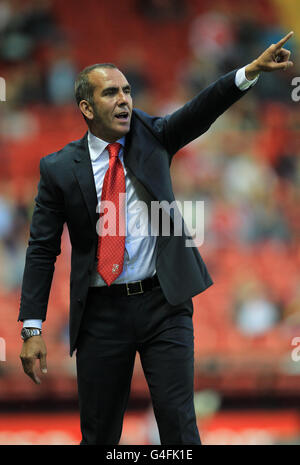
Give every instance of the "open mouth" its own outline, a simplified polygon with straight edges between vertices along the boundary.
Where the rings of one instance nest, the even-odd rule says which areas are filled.
[[[125,111],[124,112],[120,112],[120,113],[115,115],[116,118],[121,121],[127,121],[129,118],[129,113]]]

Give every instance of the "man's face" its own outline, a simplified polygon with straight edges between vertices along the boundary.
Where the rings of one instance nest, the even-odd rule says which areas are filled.
[[[91,115],[90,124],[91,131],[98,137],[109,142],[114,142],[122,137],[129,132],[132,112],[132,106],[131,89],[129,84],[125,77],[118,69],[110,68],[99,68],[92,71],[89,75],[89,80],[94,86],[94,102]]]

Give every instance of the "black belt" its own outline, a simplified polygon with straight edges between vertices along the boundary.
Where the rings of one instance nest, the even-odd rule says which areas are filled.
[[[128,283],[122,284],[113,284],[110,286],[90,287],[90,291],[95,292],[99,294],[111,295],[128,296],[142,294],[147,291],[149,291],[154,288],[159,286],[159,281],[156,274],[153,277],[147,278],[144,280],[136,281]]]

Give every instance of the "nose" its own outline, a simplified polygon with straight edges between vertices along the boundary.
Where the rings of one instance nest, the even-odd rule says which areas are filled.
[[[127,94],[122,90],[121,89],[118,95],[118,105],[124,105],[128,103],[128,94]]]

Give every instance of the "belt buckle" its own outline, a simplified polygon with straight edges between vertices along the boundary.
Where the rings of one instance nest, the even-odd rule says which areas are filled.
[[[142,294],[144,292],[143,289],[142,285],[142,281],[134,281],[130,283],[127,283],[126,282],[127,296],[131,295]],[[135,283],[139,283],[140,287],[140,290],[139,290],[135,292],[131,292],[129,288],[129,286],[130,284],[134,284]]]

